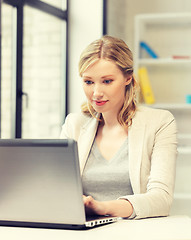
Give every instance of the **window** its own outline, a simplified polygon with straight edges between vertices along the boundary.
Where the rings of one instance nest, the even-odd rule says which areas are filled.
[[[68,43],[67,38],[67,1],[59,0],[50,1],[28,0],[18,1],[8,0],[4,0],[2,4],[2,60],[1,65],[2,69],[1,80],[2,84],[1,95],[1,138],[58,138],[63,120],[67,112],[67,101],[66,97],[67,85],[67,47]],[[54,2],[54,6],[47,4]]]

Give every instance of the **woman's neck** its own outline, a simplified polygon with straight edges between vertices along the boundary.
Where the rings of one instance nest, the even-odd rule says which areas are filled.
[[[106,114],[102,114],[102,125],[109,128],[110,127],[114,127],[120,125],[119,123],[116,115]]]
[[[97,138],[98,141],[102,141],[100,140],[104,138],[111,139],[115,139],[119,137],[123,139],[128,135],[128,129],[124,129],[124,128],[119,122],[117,118],[118,117],[113,117],[111,116],[110,118],[103,116],[102,115],[102,120],[99,125],[96,138]]]

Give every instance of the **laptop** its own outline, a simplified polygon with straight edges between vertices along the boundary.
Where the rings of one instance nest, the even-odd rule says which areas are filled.
[[[73,140],[69,139],[32,140],[28,139],[1,139],[0,142],[0,226],[7,226],[34,227],[69,229],[85,229],[98,225],[117,221],[117,217],[102,216],[98,218],[87,219],[83,202],[83,193],[80,173],[77,147],[77,143]]]

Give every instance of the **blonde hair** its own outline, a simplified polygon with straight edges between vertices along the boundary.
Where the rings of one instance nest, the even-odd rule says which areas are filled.
[[[106,35],[101,38],[89,44],[86,48],[82,53],[80,57],[79,66],[79,73],[81,78],[84,71],[91,65],[100,59],[103,59],[113,61],[120,69],[124,76],[131,76],[132,78],[131,83],[126,86],[125,93],[125,100],[123,105],[118,115],[118,120],[121,125],[127,128],[132,124],[132,119],[135,114],[137,107],[136,94],[139,87],[137,82],[133,75],[133,58],[132,53],[124,41],[118,38],[111,37],[111,36]],[[87,115],[92,116],[97,118],[97,113],[90,103],[86,101],[81,108],[83,113]],[[101,120],[102,116],[98,119]]]

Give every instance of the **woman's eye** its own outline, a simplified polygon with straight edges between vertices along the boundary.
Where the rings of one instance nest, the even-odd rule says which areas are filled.
[[[84,82],[88,85],[91,85],[93,82],[89,80],[85,80]]]
[[[110,80],[104,80],[104,83],[109,84],[114,80],[108,79]]]

